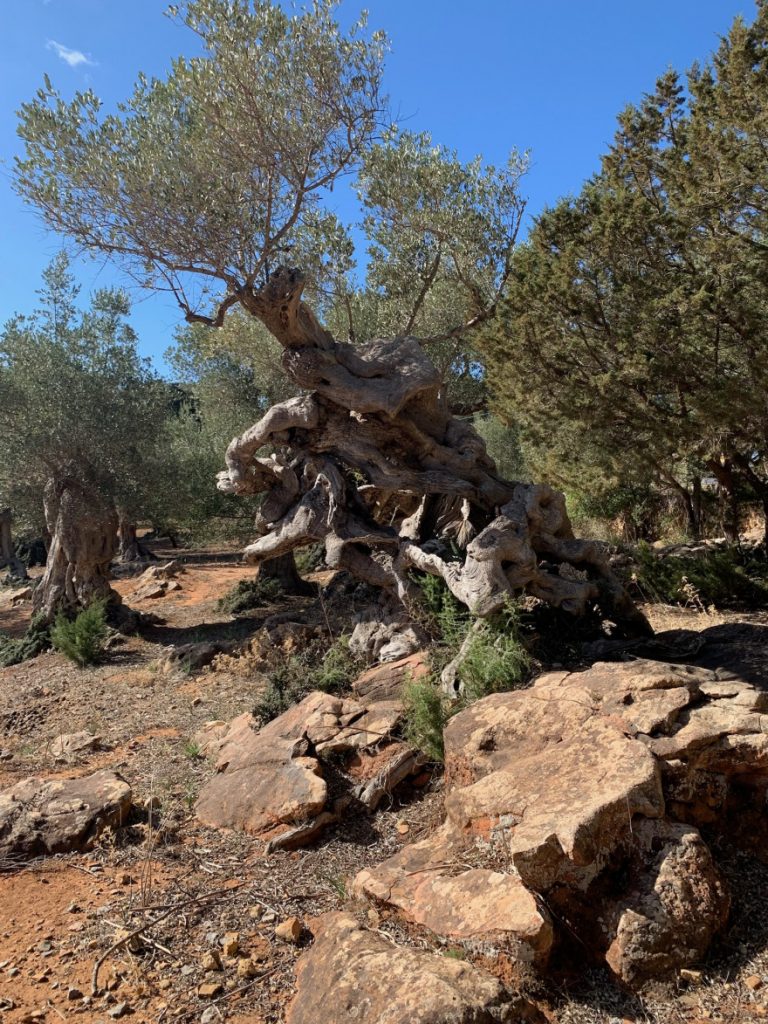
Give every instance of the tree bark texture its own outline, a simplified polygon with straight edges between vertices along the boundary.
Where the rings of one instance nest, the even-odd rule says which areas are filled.
[[[27,579],[26,567],[16,555],[13,543],[12,532],[12,515],[10,509],[0,509],[0,568],[8,568],[9,572],[20,579]]]
[[[300,595],[304,594],[308,595],[315,592],[315,588],[309,583],[302,579],[297,568],[293,551],[289,551],[286,553],[259,563],[259,579],[265,579],[276,580],[279,584],[282,591],[286,593]]]
[[[137,525],[118,513],[118,560],[121,562],[127,562],[138,561],[141,557],[137,535]]]
[[[156,557],[139,539],[137,535],[137,525],[131,518],[118,510],[118,548],[117,557],[119,562],[126,563],[141,561],[157,561]]]
[[[118,517],[112,505],[104,501],[97,492],[73,477],[67,476],[57,480],[49,480],[44,492],[44,506],[46,522],[51,538],[45,573],[34,594],[33,610],[47,621],[52,621],[60,610],[68,613],[77,612],[99,598],[117,606],[122,598],[109,586],[110,565],[117,548]]]
[[[524,592],[578,615],[596,603],[607,618],[631,633],[646,633],[651,628],[611,570],[603,545],[574,537],[562,494],[545,484],[525,484],[501,479],[481,437],[468,422],[454,417],[439,400],[441,377],[415,337],[380,338],[358,348],[335,341],[301,300],[304,279],[299,271],[279,268],[262,289],[239,297],[243,305],[267,326],[284,348],[282,363],[287,376],[306,393],[272,407],[262,419],[230,444],[218,485],[224,492],[244,494],[267,492],[257,522],[258,538],[244,551],[247,560],[258,564],[322,540],[328,566],[343,569],[388,592],[410,610],[420,600],[413,571],[440,576],[452,593],[476,615],[487,616],[499,610],[510,597]]]

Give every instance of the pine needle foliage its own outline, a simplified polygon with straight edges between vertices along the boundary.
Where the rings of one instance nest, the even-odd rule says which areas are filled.
[[[256,577],[255,579],[241,580],[220,599],[217,604],[218,610],[228,612],[234,616],[250,610],[263,607],[277,600],[282,592],[279,582],[274,579]]]
[[[424,680],[411,681],[404,686],[403,693],[405,720],[404,734],[407,741],[423,752],[430,761],[436,764],[443,763],[445,755],[443,733],[444,728],[453,711],[431,677]]]
[[[48,627],[40,618],[33,620],[25,634],[21,637],[10,637],[0,634],[0,668],[8,667],[21,663],[34,657],[49,647],[51,642],[50,633]]]
[[[344,635],[338,638],[323,654],[316,644],[300,654],[292,655],[269,674],[266,686],[259,698],[254,709],[254,714],[264,724],[279,716],[312,692],[317,690],[334,694],[343,692],[351,683],[362,667],[359,659],[355,658],[349,648],[349,637]]]
[[[768,601],[768,562],[764,556],[742,553],[735,549],[722,550],[687,556],[657,555],[646,545],[639,545],[634,553],[636,565],[630,584],[636,587],[644,599],[669,604],[690,604],[693,596],[697,605],[723,607],[743,606],[763,608]]]
[[[518,610],[512,602],[508,602],[502,612],[491,621],[482,621],[474,630],[460,668],[460,675],[463,686],[462,700],[466,705],[491,694],[516,689],[524,685],[530,674],[531,658],[522,640]]]
[[[51,640],[55,648],[82,668],[98,661],[104,650],[108,634],[106,618],[106,604],[102,601],[95,601],[74,618],[69,620],[62,612],[58,616],[51,630]]]

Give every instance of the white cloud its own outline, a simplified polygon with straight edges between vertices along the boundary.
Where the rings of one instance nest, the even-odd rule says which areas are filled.
[[[59,58],[60,58],[72,68],[78,67],[79,65],[94,66],[97,64],[86,55],[81,51],[71,49],[53,40],[47,40],[46,48],[55,52]]]

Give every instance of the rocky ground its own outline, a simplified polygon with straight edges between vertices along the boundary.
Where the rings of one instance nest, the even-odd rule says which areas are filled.
[[[555,960],[545,982],[504,954],[493,957],[437,937],[422,925],[405,921],[385,903],[369,903],[352,884],[354,877],[436,832],[444,819],[443,782],[438,773],[387,798],[373,814],[352,815],[328,826],[319,841],[305,849],[267,853],[265,843],[237,832],[204,826],[193,811],[199,794],[215,773],[194,739],[209,720],[228,721],[252,709],[265,680],[257,660],[229,660],[193,673],[167,659],[182,644],[244,639],[271,616],[287,611],[291,620],[322,621],[314,598],[297,598],[236,621],[216,608],[219,597],[253,570],[204,552],[186,564],[177,589],[137,600],[135,579],[117,584],[129,605],[161,615],[165,623],[113,646],[103,664],[80,671],[55,652],[0,672],[0,790],[7,791],[32,775],[62,783],[101,771],[118,773],[131,786],[133,807],[126,823],[105,830],[88,852],[21,859],[10,855],[0,862],[0,1018],[3,1022],[130,1019],[136,1022],[284,1021],[298,981],[310,990],[315,970],[336,970],[322,949],[366,947],[366,956],[385,958],[393,943],[420,954],[413,967],[465,977],[472,961],[530,999],[515,1017],[579,1023],[624,1021],[684,1022],[760,1020],[768,1015],[768,868],[719,837],[712,848],[732,890],[731,923],[715,941],[707,957],[663,983],[651,983],[638,996],[621,987],[605,969],[588,964],[577,948]],[[688,611],[649,608],[656,629],[702,631],[745,616],[707,616]],[[28,605],[0,602],[0,630],[22,632],[28,620]],[[84,732],[96,739],[80,750],[58,751],[56,737]],[[322,1019],[306,999],[304,1008],[291,1010],[293,1022]],[[749,657],[768,664],[768,650],[754,648]],[[313,935],[322,964],[312,966]],[[348,916],[318,921],[319,916],[336,911]],[[751,615],[753,624],[768,623],[768,616]]]

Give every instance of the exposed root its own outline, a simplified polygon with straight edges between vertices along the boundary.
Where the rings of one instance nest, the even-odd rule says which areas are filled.
[[[577,616],[597,605],[603,616],[633,635],[650,633],[649,625],[612,572],[602,544],[575,538],[561,493],[544,484],[526,484],[501,480],[482,440],[469,422],[450,416],[439,399],[440,377],[416,338],[377,339],[357,349],[334,341],[300,300],[304,280],[298,272],[280,268],[249,305],[285,347],[283,365],[290,378],[311,393],[274,406],[257,424],[232,441],[226,453],[227,470],[219,474],[219,489],[236,494],[267,492],[257,523],[259,538],[245,549],[246,560],[257,563],[323,540],[328,563],[392,594],[408,609],[419,595],[411,577],[414,570],[441,577],[455,597],[477,616],[492,616],[511,596],[525,592]]]

